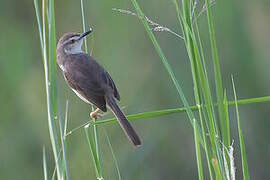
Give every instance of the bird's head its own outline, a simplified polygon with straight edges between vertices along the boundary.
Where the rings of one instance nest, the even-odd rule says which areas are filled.
[[[67,54],[74,54],[81,53],[82,51],[81,46],[82,48],[83,39],[92,32],[92,31],[91,27],[90,30],[85,32],[81,34],[77,33],[67,33],[62,36],[58,42],[57,47],[57,51],[63,51]]]

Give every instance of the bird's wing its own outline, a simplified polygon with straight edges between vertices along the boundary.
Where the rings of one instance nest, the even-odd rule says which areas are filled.
[[[100,109],[105,112],[107,111],[106,104],[104,97],[105,96],[99,95],[98,95],[94,92],[87,88],[85,88],[86,85],[81,84],[84,82],[80,81],[79,82],[74,79],[74,77],[67,73],[64,73],[65,78],[67,82],[72,89],[81,99],[87,103],[91,103],[93,104]]]
[[[85,101],[86,100],[92,103],[103,111],[106,112],[106,102],[104,98],[105,93],[105,89],[101,86],[100,78],[97,72],[99,72],[99,69],[95,69],[97,68],[95,62],[94,64],[90,62],[88,56],[84,56],[80,55],[79,57],[68,57],[68,58],[65,64],[65,68],[64,75],[66,80],[69,85],[76,93],[79,97]]]
[[[105,71],[105,75],[107,79],[107,82],[112,89],[114,94],[114,96],[119,102],[120,100],[120,95],[114,82],[110,75],[107,71]]]
[[[82,71],[85,74],[83,75],[87,77],[91,76],[91,80],[93,80],[88,84],[87,85],[88,87],[93,86],[91,89],[92,92],[98,94],[102,91],[102,93],[111,92],[113,93],[115,98],[119,101],[120,101],[120,96],[116,86],[113,80],[108,72],[95,60],[90,56],[89,55],[84,53],[74,55],[81,61],[75,61],[74,63],[81,67]]]

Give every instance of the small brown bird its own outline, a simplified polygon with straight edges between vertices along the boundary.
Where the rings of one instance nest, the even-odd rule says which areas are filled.
[[[82,51],[82,45],[84,37],[85,37],[92,32],[92,28],[86,32],[81,34],[77,33],[67,33],[62,36],[59,41],[57,45],[57,62],[59,66],[62,71],[66,81],[72,90],[85,102],[89,104],[93,104],[97,107],[97,111],[91,112],[91,117],[96,117],[97,113],[99,109],[106,113],[107,110],[106,103],[115,115],[124,131],[132,143],[136,146],[141,146],[141,141],[137,134],[129,122],[124,114],[119,107],[117,103],[120,99],[120,96],[117,89],[115,84],[108,72],[89,55]]]

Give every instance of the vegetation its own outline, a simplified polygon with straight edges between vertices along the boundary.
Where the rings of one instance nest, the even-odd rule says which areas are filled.
[[[269,102],[270,96],[248,99],[237,100],[236,89],[232,76],[232,83],[234,95],[234,100],[230,102],[227,98],[227,90],[223,86],[222,76],[216,39],[214,21],[212,8],[213,6],[213,1],[205,0],[203,7],[199,9],[199,2],[196,0],[182,0],[180,6],[178,1],[173,0],[173,3],[179,26],[182,31],[182,35],[179,41],[184,41],[190,64],[194,89],[194,97],[196,104],[192,106],[183,89],[183,82],[176,75],[153,32],[151,21],[144,13],[136,0],[131,0],[136,12],[124,11],[119,11],[137,16],[140,20],[157,53],[171,80],[178,94],[179,106],[183,103],[184,107],[173,109],[166,109],[127,115],[129,120],[134,120],[154,118],[176,113],[186,113],[192,127],[195,147],[198,176],[199,180],[208,179],[235,179],[235,167],[233,147],[240,146],[242,163],[241,170],[243,173],[243,179],[250,180],[248,162],[245,147],[245,140],[241,123],[238,107],[245,104]],[[67,149],[66,145],[67,137],[72,135],[74,131],[84,128],[86,137],[96,174],[96,179],[111,179],[103,175],[103,159],[100,143],[99,145],[101,132],[105,134],[116,168],[119,180],[121,178],[120,171],[113,147],[105,129],[100,126],[116,121],[114,118],[102,120],[92,120],[68,132],[67,131],[68,102],[65,115],[65,123],[61,111],[56,74],[56,57],[55,50],[57,41],[56,40],[55,18],[54,7],[54,0],[42,0],[42,11],[39,10],[39,4],[38,0],[34,0],[35,7],[40,37],[41,47],[43,58],[44,72],[46,87],[48,118],[50,137],[55,163],[55,172],[57,179],[69,179],[69,165],[67,159]],[[207,16],[207,20],[209,33],[209,40],[211,48],[211,61],[205,55],[209,53],[205,47],[206,42],[203,41],[199,24],[200,16]],[[236,109],[239,144],[232,141],[238,137],[233,137],[231,130],[231,125],[237,121],[231,118],[229,111],[229,106],[235,106]],[[212,63],[214,72],[215,91],[211,91],[211,83],[208,77],[212,75],[207,68],[209,63]],[[81,9],[83,24],[83,31],[85,31],[87,26],[85,18],[85,0],[81,0]],[[45,150],[43,151],[44,179],[50,179],[50,174],[47,169]],[[165,27],[160,27],[159,31],[166,31]],[[87,43],[85,40],[85,50],[88,51]],[[207,165],[207,169],[202,168]]]

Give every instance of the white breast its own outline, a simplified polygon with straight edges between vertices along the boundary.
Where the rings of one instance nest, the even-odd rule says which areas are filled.
[[[59,66],[62,71],[65,72],[65,68],[61,63]]]
[[[68,48],[70,49],[64,49],[66,54],[75,54],[82,53],[83,52],[81,48],[82,44],[82,41],[78,41],[80,42],[77,42],[70,47]]]

